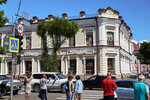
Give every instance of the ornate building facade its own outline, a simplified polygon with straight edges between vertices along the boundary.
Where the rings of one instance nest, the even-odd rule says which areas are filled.
[[[119,14],[120,13],[116,11],[109,7],[106,9],[99,9],[98,11],[98,15],[96,16],[90,16],[86,15],[84,11],[80,11],[80,17],[78,18],[71,19],[67,19],[71,21],[73,20],[77,22],[79,26],[79,30],[76,35],[72,38],[67,40],[66,41],[62,46],[58,53],[59,57],[58,71],[66,75],[70,72],[71,72],[77,75],[83,75],[84,69],[86,73],[87,74],[94,75],[92,74],[106,75],[108,71],[110,71],[115,75],[130,74],[131,72],[131,65],[132,55],[133,49],[131,41],[132,37],[132,34],[130,29]],[[40,63],[41,47],[41,38],[37,36],[36,32],[36,28],[39,21],[48,21],[53,20],[53,16],[49,14],[48,18],[42,19],[38,19],[37,17],[33,17],[30,22],[31,23],[30,27],[25,26],[24,25],[25,29],[23,37],[23,51],[21,54],[21,60],[22,58],[20,65],[16,65],[16,74],[18,74],[20,69],[20,74],[25,74],[25,73],[30,71],[33,73],[38,72],[42,72],[43,70],[42,64]],[[8,51],[6,55],[1,55],[2,59],[3,57],[3,61],[1,64],[0,69],[0,73],[5,74],[10,74],[11,70],[11,65],[12,61],[11,54]],[[7,25],[7,26],[0,28],[0,32],[1,46],[5,45],[4,39],[11,37],[11,33],[12,27],[11,25]],[[50,55],[52,52],[51,38],[47,37],[48,46]],[[82,60],[84,56],[86,62],[85,66],[85,70],[83,67]],[[65,14],[62,14],[62,18],[67,18],[67,14],[63,13]],[[22,19],[19,19],[19,22],[22,23]]]

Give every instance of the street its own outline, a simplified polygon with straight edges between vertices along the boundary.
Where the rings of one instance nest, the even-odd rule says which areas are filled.
[[[83,100],[98,100],[103,98],[103,91],[102,91],[98,89],[96,90],[84,90],[83,93]],[[66,100],[66,97],[65,93],[58,92],[54,91],[50,92],[48,94],[48,100]],[[23,91],[20,91],[18,95],[14,95],[13,100],[25,100],[25,95]],[[32,92],[30,96],[30,100],[40,100],[38,97],[38,93],[36,93]],[[9,98],[9,94],[5,96],[2,96],[4,97],[0,100],[8,100]]]
[[[91,90],[83,90],[83,97],[82,95],[83,99],[84,100],[99,100],[103,98],[103,91],[99,89],[95,89]],[[56,91],[52,91],[48,93],[48,100],[66,100],[66,96],[65,93],[63,93]],[[21,89],[17,95],[14,95],[13,100],[25,100],[25,96],[24,89],[23,87],[22,90]],[[30,95],[30,100],[40,100],[38,96],[38,93],[36,93],[32,92]],[[7,95],[2,97],[1,100],[9,100],[10,96],[9,92]],[[149,84],[150,83],[150,79],[146,79],[145,82]]]

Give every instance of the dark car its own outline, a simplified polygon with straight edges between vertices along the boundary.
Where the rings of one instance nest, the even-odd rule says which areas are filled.
[[[6,95],[6,93],[10,92],[11,88],[10,80],[5,76],[7,75],[0,75],[0,83],[1,91],[0,92],[2,96],[5,95]],[[13,80],[13,90],[14,94],[17,94],[20,89],[21,89],[21,85],[20,81],[16,80]]]
[[[134,84],[138,82],[138,80],[134,79],[123,79],[119,80],[115,80],[116,83],[118,87],[118,90],[115,91],[117,95],[118,99],[119,100],[134,100]],[[150,89],[150,85],[148,85],[149,87]]]
[[[91,77],[86,80],[84,80],[82,81],[84,86],[84,89],[89,88],[90,89],[97,88],[101,88],[102,81],[106,78],[108,77],[106,76],[93,76]],[[117,78],[116,77],[112,77],[112,79],[116,80]]]

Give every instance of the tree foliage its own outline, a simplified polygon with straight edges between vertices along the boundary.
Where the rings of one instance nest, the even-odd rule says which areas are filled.
[[[76,22],[72,21],[73,22],[69,22],[67,19],[63,19],[57,18],[55,20],[51,21],[48,22],[47,27],[48,35],[52,38],[52,42],[54,53],[55,53],[59,50],[61,46],[65,41],[67,38],[71,38],[76,34],[78,30],[78,26]]]
[[[142,42],[140,49],[139,48],[139,53],[137,55],[138,59],[140,59],[140,62],[143,64],[150,64],[150,42],[148,43],[149,42],[144,42],[143,44]]]
[[[66,19],[55,18],[54,20],[47,22],[42,22],[38,23],[37,30],[37,36],[38,34],[41,38],[43,43],[42,44],[42,48],[43,46],[42,50],[41,61],[43,58],[43,63],[45,63],[47,65],[48,71],[56,71],[56,66],[58,63],[58,58],[57,53],[59,50],[61,46],[65,41],[65,40],[73,37],[77,32],[79,30],[78,25],[76,22],[72,21],[71,22]],[[50,37],[52,40],[53,52],[51,56],[48,55],[47,41],[47,37],[46,35],[50,36]]]
[[[5,3],[6,5],[7,0],[0,0],[0,4]]]
[[[0,11],[0,27],[3,27],[4,26],[7,21],[8,23],[8,18],[6,17],[4,17],[4,11]],[[7,0],[0,0],[0,5],[7,2]]]
[[[3,27],[4,26],[7,21],[8,23],[8,18],[4,17],[4,11],[0,11],[0,27]],[[0,47],[0,54],[6,54],[5,48],[4,47]],[[7,0],[0,0],[0,5],[4,3],[6,4]],[[0,64],[2,62],[2,58],[0,56]]]

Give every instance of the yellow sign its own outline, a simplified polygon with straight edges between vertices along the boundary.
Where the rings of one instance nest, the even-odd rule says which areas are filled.
[[[11,52],[18,53],[19,51],[19,39],[18,38],[14,38],[10,37],[9,40],[9,52]]]

